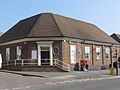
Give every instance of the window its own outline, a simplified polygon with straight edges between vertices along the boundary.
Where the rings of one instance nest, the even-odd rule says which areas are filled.
[[[18,46],[16,47],[17,51],[16,59],[19,60],[21,59],[21,48],[23,47],[20,46]]]
[[[70,60],[71,64],[75,64],[76,62],[76,46],[74,45],[70,45],[70,58],[71,62]]]
[[[31,59],[37,59],[37,51],[36,46],[32,46],[31,53]]]
[[[37,59],[37,50],[32,50],[31,52],[32,56],[31,54],[31,59]]]
[[[118,55],[117,54],[118,52],[116,47],[114,50],[114,59],[117,60]]]
[[[6,60],[10,60],[10,48],[6,48]]]
[[[90,47],[85,47],[85,59],[90,59]]]
[[[96,47],[96,58],[99,59],[100,59],[101,55],[100,54],[100,48]]]
[[[110,59],[110,48],[106,48],[105,50],[106,54],[106,59]]]

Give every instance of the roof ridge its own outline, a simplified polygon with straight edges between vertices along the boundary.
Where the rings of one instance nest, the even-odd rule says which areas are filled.
[[[34,23],[29,31],[26,36],[27,38],[29,35],[29,34],[38,20],[40,18],[41,14],[39,14],[35,16],[38,16],[36,19],[35,23]],[[34,16],[33,15],[33,17],[34,17]]]
[[[120,37],[120,34],[115,34],[116,37],[118,37],[116,38],[120,40],[119,35]]]
[[[115,33],[115,34],[120,36],[120,34]]]
[[[56,21],[56,20],[54,16],[55,15],[51,13],[52,16],[54,21],[55,21],[55,23],[61,35],[64,36],[60,29],[60,28],[57,22]]]
[[[57,14],[51,13],[54,15],[55,15],[65,18],[79,22],[80,22],[91,25],[95,25],[96,26],[95,24],[87,22],[82,20],[76,19],[73,17],[74,18],[67,16],[65,16]]]

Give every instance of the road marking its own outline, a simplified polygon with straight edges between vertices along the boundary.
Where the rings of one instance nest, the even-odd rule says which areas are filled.
[[[19,88],[14,88],[11,90],[19,90],[23,88],[21,87]]]
[[[53,82],[48,82],[44,84],[49,85]]]
[[[63,82],[62,81],[58,81],[58,82],[55,83],[57,84],[62,84]]]
[[[79,81],[77,80],[70,80],[68,81],[64,81],[64,83],[72,83],[76,81]]]
[[[26,88],[31,88],[33,86],[26,86]]]
[[[24,87],[14,88],[11,89],[13,90],[22,90],[23,88],[28,89],[35,87],[38,87],[45,86],[47,85],[48,87],[49,85],[52,86],[59,84],[58,85],[62,84],[60,85],[67,83],[81,82],[84,81],[84,82],[87,81],[91,81],[100,80],[104,80],[111,79],[120,78],[120,76],[112,76],[108,77],[104,76],[106,77],[93,78],[79,79],[69,80],[63,81],[53,82],[49,82],[42,84],[37,85],[39,84],[30,85],[32,86],[29,85]],[[8,89],[0,89],[1,90],[10,90]]]
[[[41,86],[43,85],[39,85],[37,86]]]
[[[63,75],[65,76],[60,76],[49,78],[52,79],[67,79],[75,77],[74,75]]]

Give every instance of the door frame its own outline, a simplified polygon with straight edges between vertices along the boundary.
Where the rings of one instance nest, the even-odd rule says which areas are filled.
[[[37,42],[38,50],[38,66],[41,66],[41,47],[49,47],[50,51],[50,65],[53,65],[53,55],[52,51],[53,53],[52,48],[53,41],[48,41],[46,42]]]

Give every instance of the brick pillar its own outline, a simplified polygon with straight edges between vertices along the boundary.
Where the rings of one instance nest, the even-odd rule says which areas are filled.
[[[82,55],[81,59],[84,60],[85,56],[84,58],[85,50],[84,44],[81,44],[81,55]]]
[[[114,48],[112,47],[110,47],[110,56],[111,60],[110,58],[111,62],[112,67],[113,66],[114,56],[113,58],[114,54]]]
[[[102,65],[104,65],[104,63],[105,57],[104,59],[105,53],[105,48],[106,47],[102,46]]]
[[[70,64],[70,50],[68,42],[63,42],[62,40],[62,58],[63,62]]]

